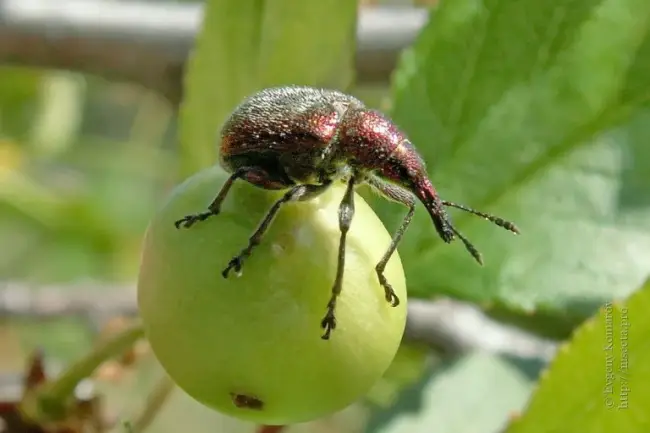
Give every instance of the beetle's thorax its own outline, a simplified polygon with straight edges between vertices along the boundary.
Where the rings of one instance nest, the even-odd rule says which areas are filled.
[[[349,107],[339,124],[337,142],[337,153],[339,157],[345,159],[349,164],[370,169],[378,168],[383,161],[387,159],[405,138],[403,133],[388,119],[378,112],[362,108]]]
[[[403,132],[389,119],[377,111],[365,109],[350,108],[345,114],[339,126],[337,140],[337,150],[338,160],[342,160],[358,171],[377,176],[392,183],[400,184],[407,187],[419,177],[426,174],[424,162],[414,147]]]

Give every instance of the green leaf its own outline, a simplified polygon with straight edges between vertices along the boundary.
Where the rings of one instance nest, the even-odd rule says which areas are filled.
[[[40,70],[21,67],[3,66],[0,69],[0,139],[8,137],[21,141],[28,138],[34,115],[38,111],[39,93],[45,73]]]
[[[452,212],[456,224],[484,255],[486,266],[478,269],[459,241],[451,248],[438,239],[427,214],[417,215],[400,248],[412,294],[423,296],[439,293],[528,314],[542,309],[553,323],[555,317],[572,324],[589,316],[602,301],[626,296],[645,279],[650,255],[650,204],[639,186],[650,186],[650,159],[636,161],[632,158],[649,152],[646,141],[639,141],[625,124],[650,100],[650,3],[645,0],[459,0],[443,2],[413,47],[404,56],[395,77],[393,119],[407,132],[428,163],[429,175],[443,197],[513,220],[523,232],[518,238],[474,216]],[[394,226],[405,212],[397,205],[377,201],[377,212]],[[638,194],[626,197],[635,204],[623,205],[621,193],[631,177],[635,179]]]
[[[539,387],[535,392],[524,415],[512,423],[506,433],[560,433],[569,432],[592,433],[620,432],[631,433],[647,433],[650,428],[650,420],[647,409],[650,405],[650,389],[646,386],[650,379],[650,340],[646,337],[650,332],[650,280],[641,289],[624,302],[604,305],[597,316],[580,327],[571,342],[562,347],[548,371],[543,374]]]
[[[523,407],[532,389],[539,365],[527,365],[521,366],[511,360],[486,353],[476,352],[447,363],[440,368],[432,371],[416,386],[402,394],[398,402],[388,411],[384,408],[374,411],[367,426],[366,433],[482,433],[494,431],[502,427],[507,421],[509,416]]]
[[[182,176],[186,176],[216,162],[218,132],[224,120],[243,98],[264,87],[287,84],[346,87],[352,79],[353,56],[355,48],[356,3],[345,0],[328,0],[316,2],[297,2],[290,0],[209,0],[206,5],[202,30],[197,38],[185,80],[184,99],[181,109]]]
[[[406,342],[402,342],[391,364],[388,369],[367,395],[366,400],[376,405],[384,407],[393,404],[398,397],[400,392],[405,388],[420,380],[425,373],[428,366],[437,360],[431,360],[432,351],[430,347],[425,345]]]
[[[259,51],[260,61],[260,82],[263,87],[285,84],[301,84],[345,89],[352,83],[353,74],[356,34],[357,4],[346,0],[329,0],[314,2],[296,2],[292,0],[268,1],[264,11],[263,34]]]

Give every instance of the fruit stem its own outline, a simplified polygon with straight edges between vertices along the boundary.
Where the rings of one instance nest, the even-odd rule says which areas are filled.
[[[141,323],[136,323],[97,345],[91,352],[68,367],[61,375],[37,388],[33,392],[26,395],[21,405],[22,412],[33,421],[54,420],[64,415],[66,405],[80,382],[92,375],[95,370],[108,359],[121,355],[138,340],[144,336],[144,330]]]

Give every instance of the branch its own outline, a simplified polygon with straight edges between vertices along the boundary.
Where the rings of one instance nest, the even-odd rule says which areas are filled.
[[[419,299],[409,299],[405,340],[422,343],[444,350],[449,353],[457,353],[477,349],[499,353],[503,353],[525,358],[541,358],[547,360],[553,356],[555,345],[518,329],[498,323],[484,315],[478,308],[465,303],[444,299],[431,302]],[[82,283],[66,286],[31,286],[25,283],[15,282],[0,282],[0,316],[24,316],[46,318],[68,315],[82,315],[94,320],[119,315],[132,316],[137,315],[136,292],[133,286],[113,286],[96,283]]]
[[[0,64],[69,70],[98,75],[109,79],[133,82],[161,93],[177,107],[182,97],[182,78],[184,66],[202,18],[203,5],[188,3],[92,0],[0,0]],[[356,77],[361,82],[386,82],[396,63],[400,51],[411,43],[428,18],[427,9],[377,7],[361,9],[357,29],[357,42]]]
[[[108,359],[118,356],[129,348],[139,339],[144,337],[144,330],[141,324],[135,324],[99,344],[87,354],[71,364],[59,375],[53,379],[46,382],[32,390],[28,389],[26,394],[21,404],[21,412],[30,420],[39,424],[45,424],[52,421],[62,421],[70,414],[68,406],[70,399],[81,382],[91,376],[96,369]]]

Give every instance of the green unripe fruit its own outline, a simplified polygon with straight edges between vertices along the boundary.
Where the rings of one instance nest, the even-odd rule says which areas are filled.
[[[398,255],[394,254],[384,273],[402,303],[397,307],[390,306],[378,281],[375,266],[390,243],[391,237],[378,218],[360,196],[355,196],[355,215],[348,235],[344,280],[336,311],[337,325],[329,340],[322,340],[320,323],[325,314],[336,272],[339,238],[338,207],[344,192],[344,185],[336,185],[315,200],[284,205],[261,243],[244,263],[241,278],[232,273],[227,280],[220,274],[231,258],[247,245],[248,239],[272,203],[281,193],[261,190],[242,181],[236,182],[222,205],[221,213],[189,228],[175,229],[174,222],[184,216],[205,210],[227,177],[219,168],[212,168],[196,174],[174,190],[167,202],[151,221],[145,237],[138,287],[138,302],[148,338],[158,359],[175,382],[196,400],[221,412],[240,418],[267,424],[289,424],[318,418],[343,408],[364,395],[388,368],[398,348],[405,325],[407,300],[403,270]]]

